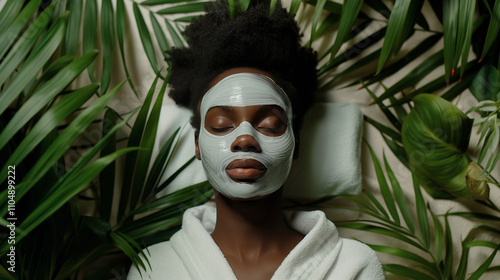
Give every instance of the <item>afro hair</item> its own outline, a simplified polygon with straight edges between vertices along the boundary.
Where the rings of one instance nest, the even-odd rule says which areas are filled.
[[[212,5],[208,5],[206,14],[194,19],[184,32],[189,48],[174,48],[169,53],[172,70],[170,80],[171,89],[169,95],[177,104],[191,109],[193,113],[192,126],[199,130],[200,125],[200,118],[197,105],[205,93],[210,82],[219,74],[229,69],[239,67],[251,67],[270,73],[284,90],[291,100],[294,117],[293,123],[294,129],[298,133],[303,116],[312,103],[317,84],[316,69],[317,61],[315,52],[309,48],[302,47],[299,29],[292,15],[284,9],[279,1],[271,15],[269,0],[252,1],[247,11],[241,11],[231,20],[227,2],[224,0],[218,0]]]

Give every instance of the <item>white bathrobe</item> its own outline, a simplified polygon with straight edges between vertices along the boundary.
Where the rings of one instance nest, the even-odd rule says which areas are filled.
[[[338,232],[334,224],[326,218],[322,211],[285,212],[289,225],[298,232],[305,236],[287,256],[274,274],[271,280],[292,280],[299,279],[308,280],[331,279],[339,280],[360,279],[384,279],[382,268],[373,250],[360,242],[339,237]],[[170,241],[159,243],[148,247],[151,268],[146,271],[141,270],[142,277],[133,265],[128,276],[128,280],[151,279],[165,279],[182,280],[186,279],[207,280],[233,280],[237,279],[225,257],[210,235],[215,226],[216,214],[215,208],[210,206],[199,206],[187,210],[183,217],[182,229],[172,236]]]

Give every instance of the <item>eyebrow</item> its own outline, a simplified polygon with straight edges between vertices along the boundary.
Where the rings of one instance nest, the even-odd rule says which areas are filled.
[[[233,112],[234,111],[234,107],[232,106],[221,105],[219,106],[215,106],[210,108],[209,110],[211,109],[215,109],[215,108],[219,109],[223,111],[229,112]]]
[[[275,109],[279,109],[282,111],[279,113],[284,113],[283,107],[282,109],[280,106],[276,105],[263,105],[263,106],[259,108],[258,113],[266,113]]]

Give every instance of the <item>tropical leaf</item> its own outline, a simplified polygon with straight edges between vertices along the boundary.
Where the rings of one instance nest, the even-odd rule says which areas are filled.
[[[97,48],[97,4],[96,0],[90,0],[85,2],[84,20],[83,27],[83,38],[85,38],[82,43],[82,47],[83,53],[87,53]],[[95,63],[93,62],[89,64],[87,69],[88,71],[89,77],[92,82],[96,82],[95,73],[94,74],[95,68]]]
[[[101,37],[103,53],[103,61],[101,83],[101,92],[104,93],[106,92],[109,86],[110,82],[113,63],[113,54],[115,38],[114,27],[114,13],[112,4],[110,0],[103,0],[101,6]]]
[[[378,74],[392,54],[396,54],[399,50],[409,34],[414,22],[415,14],[421,9],[423,2],[422,0],[412,1],[407,1],[400,0],[396,1],[389,20],[386,34],[383,45],[377,70]]]
[[[22,30],[29,20],[33,15],[37,9],[41,2],[41,0],[33,0],[28,2],[21,11],[11,23],[4,29],[0,33],[0,57],[4,57],[5,53],[10,49],[11,45]],[[8,9],[12,8],[19,9],[14,6],[13,8],[14,3],[7,6]]]
[[[492,11],[490,17],[490,21],[488,27],[487,33],[484,44],[480,59],[481,61],[485,58],[493,44],[493,42],[497,39],[500,27],[500,2],[496,0]]]
[[[421,94],[414,99],[415,106],[407,117],[403,125],[402,134],[403,144],[408,156],[413,172],[429,194],[436,198],[464,197],[472,198],[466,186],[465,175],[469,162],[464,153],[467,148],[471,131],[472,121],[463,112],[447,101],[439,97],[428,94]]]
[[[151,66],[155,73],[159,73],[160,71],[158,67],[158,63],[157,61],[153,44],[150,34],[138,5],[135,1],[133,5],[133,10],[139,32],[140,38],[145,52],[147,56]]]
[[[331,60],[334,58],[351,29],[360,11],[363,0],[353,0],[351,1],[346,1],[342,6],[342,12],[338,30],[337,33],[334,44],[331,49],[330,54],[331,52]]]

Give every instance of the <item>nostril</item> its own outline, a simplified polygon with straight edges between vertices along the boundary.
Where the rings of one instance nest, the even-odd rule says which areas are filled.
[[[231,151],[234,152],[252,152],[257,153],[261,152],[261,149],[259,144],[253,136],[249,135],[241,135],[236,138],[231,147]]]

